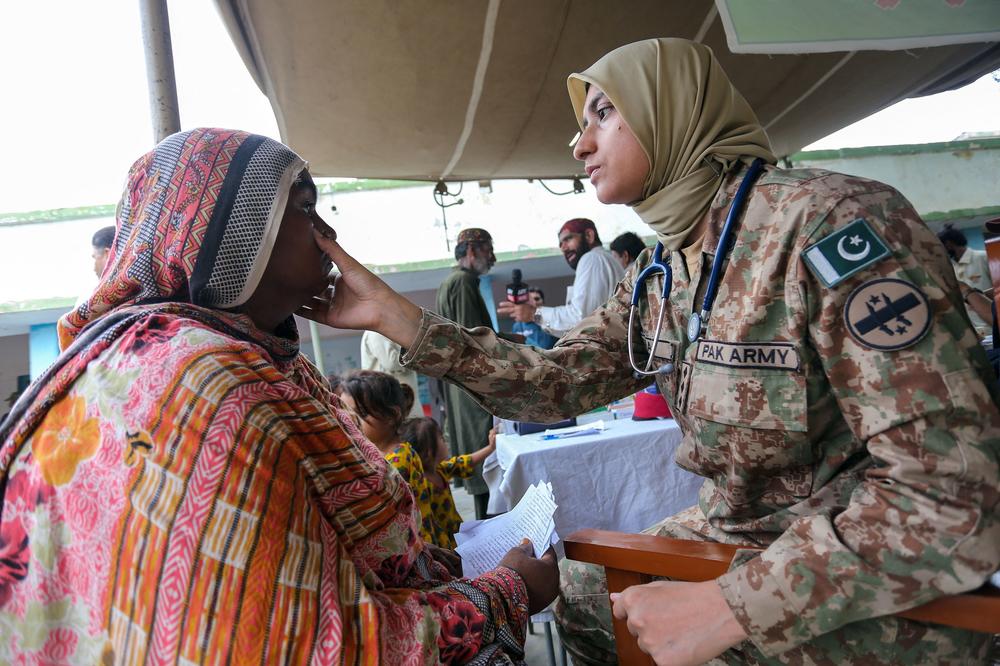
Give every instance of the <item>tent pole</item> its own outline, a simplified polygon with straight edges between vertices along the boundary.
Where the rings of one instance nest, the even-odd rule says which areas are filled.
[[[155,143],[180,130],[179,112],[167,4],[167,0],[139,0],[150,109]]]

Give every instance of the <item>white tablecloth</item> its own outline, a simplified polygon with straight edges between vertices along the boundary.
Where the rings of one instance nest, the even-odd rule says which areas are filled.
[[[496,452],[484,464],[484,476],[490,488],[489,513],[501,513],[515,506],[529,486],[539,481],[551,481],[557,507],[555,518],[556,531],[562,538],[580,528],[596,528],[634,533],[697,503],[697,493],[703,479],[680,468],[674,462],[674,455],[681,438],[680,429],[673,420],[647,421],[616,420],[605,422],[607,428],[603,433],[559,440],[541,440],[541,433],[523,436],[498,435]]]

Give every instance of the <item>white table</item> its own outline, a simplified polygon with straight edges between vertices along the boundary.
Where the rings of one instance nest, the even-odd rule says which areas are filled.
[[[558,440],[541,440],[542,433],[524,436],[498,435],[496,452],[484,463],[484,476],[490,488],[489,513],[501,513],[515,506],[529,486],[539,481],[551,481],[557,507],[555,517],[556,530],[561,538],[581,528],[596,528],[634,533],[697,503],[697,493],[703,479],[680,468],[674,462],[674,455],[681,439],[680,429],[673,420],[651,421],[605,420],[606,429],[603,433]]]

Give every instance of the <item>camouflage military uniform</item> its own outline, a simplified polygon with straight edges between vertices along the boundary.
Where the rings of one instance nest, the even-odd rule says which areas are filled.
[[[677,463],[705,477],[698,508],[665,521],[651,532],[766,547],[762,554],[742,559],[717,581],[749,640],[723,656],[725,661],[752,663],[965,663],[982,659],[989,637],[890,618],[861,622],[981,585],[1000,561],[1000,525],[996,518],[1000,481],[1000,422],[984,355],[968,322],[944,249],[901,195],[881,183],[814,170],[768,169],[756,184],[740,225],[705,333],[696,344],[686,341],[688,319],[703,295],[721,227],[740,178],[732,174],[711,205],[700,267],[690,276],[680,253],[670,255],[674,281],[658,346],[650,351],[648,337],[660,308],[661,279],[650,279],[641,312],[645,344],[636,336],[637,356],[676,363],[677,370],[656,380],[684,432]],[[626,324],[635,275],[651,260],[647,250],[627,274],[610,301],[546,351],[505,343],[484,329],[466,331],[429,313],[403,362],[462,385],[498,416],[544,420],[579,413],[641,388],[627,361]],[[612,650],[602,578],[577,563],[565,563],[559,621],[577,663],[600,662]],[[814,248],[860,259],[856,270],[825,266]]]

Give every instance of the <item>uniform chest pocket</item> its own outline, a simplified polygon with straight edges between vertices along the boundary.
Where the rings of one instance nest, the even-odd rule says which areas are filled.
[[[739,427],[797,432],[805,432],[807,428],[806,379],[798,372],[781,370],[714,369],[696,362],[691,375],[688,403],[688,414],[714,422]]]
[[[800,372],[793,370],[719,367],[698,362],[693,366],[688,392],[687,413],[698,433],[690,462],[713,480],[717,489],[732,507],[759,501],[772,506],[790,506],[811,494],[814,456],[808,432],[806,379]]]

